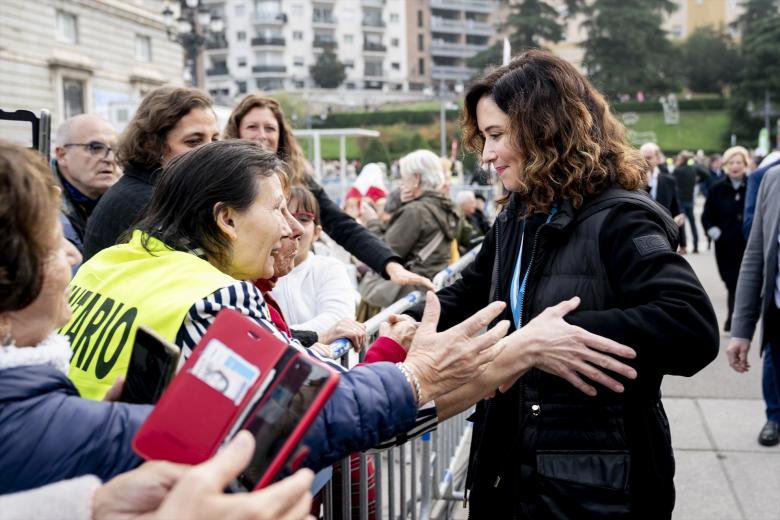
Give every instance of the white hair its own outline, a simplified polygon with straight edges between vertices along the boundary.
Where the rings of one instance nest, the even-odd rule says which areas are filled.
[[[456,198],[456,202],[461,206],[468,203],[476,201],[476,198],[474,192],[469,190],[464,190],[457,193]]]
[[[647,150],[649,150],[656,154],[660,154],[661,152],[660,148],[656,143],[652,142],[645,142],[640,148],[640,153],[642,153]]]
[[[401,176],[405,176],[411,174],[417,174],[420,178],[420,183],[424,190],[437,190],[444,184],[444,175],[441,162],[438,156],[434,153],[428,150],[416,150],[401,158],[399,162]]]
[[[62,146],[69,143],[74,129],[77,125],[89,122],[97,123],[101,125],[105,125],[111,127],[110,123],[101,117],[90,114],[80,114],[67,119],[61,123],[57,129],[55,140],[56,146]]]

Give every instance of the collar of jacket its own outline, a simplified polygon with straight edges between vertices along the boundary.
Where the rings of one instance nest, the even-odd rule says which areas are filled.
[[[555,230],[562,231],[574,222],[576,211],[567,198],[562,201],[556,203],[557,210],[550,223],[544,225]],[[518,221],[522,221],[520,213],[524,205],[520,195],[516,193],[512,193],[508,204],[498,217],[502,224],[506,223],[511,217]]]
[[[151,169],[134,163],[130,163],[123,169],[123,175],[153,186],[157,178],[162,171],[162,167],[160,165],[155,169]]]

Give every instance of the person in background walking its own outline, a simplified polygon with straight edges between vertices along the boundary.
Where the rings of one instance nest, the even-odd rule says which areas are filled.
[[[759,345],[764,354],[762,381],[767,420],[759,434],[758,443],[765,446],[774,446],[780,442],[780,375],[777,371],[780,366],[780,278],[778,270],[778,244],[780,237],[780,163],[765,173],[757,195],[754,219],[740,270],[737,285],[731,339],[726,351],[730,366],[739,373],[749,370],[747,356],[758,319],[762,317],[762,332]]]
[[[694,192],[698,177],[698,169],[693,159],[694,155],[690,151],[683,150],[676,156],[675,167],[672,174],[677,182],[677,190],[681,210],[686,217],[691,227],[692,237],[693,253],[698,253],[698,240],[699,238],[693,211],[694,201]],[[681,232],[681,253],[686,254],[688,246],[683,224]]]
[[[650,142],[643,144],[640,148],[640,153],[648,165],[648,183],[646,189],[653,200],[669,211],[676,225],[680,228],[684,225],[684,215],[681,211],[677,191],[677,184],[673,176],[663,171],[665,167],[662,163],[663,156],[659,147],[655,143]]]
[[[719,273],[728,290],[728,314],[724,326],[724,331],[730,331],[738,274],[746,244],[742,231],[742,226],[746,187],[746,175],[749,162],[749,152],[740,145],[727,149],[723,156],[726,175],[711,186],[701,218],[701,223],[708,237],[715,242],[715,255]]]

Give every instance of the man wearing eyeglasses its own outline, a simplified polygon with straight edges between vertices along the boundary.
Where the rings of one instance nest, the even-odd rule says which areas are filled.
[[[83,114],[68,119],[59,126],[56,136],[55,157],[52,161],[52,169],[62,188],[62,196],[63,206],[61,215],[66,237],[81,251],[86,223],[101,196],[118,180],[119,174],[114,154],[114,144],[116,140],[116,133],[108,122],[96,116]]]

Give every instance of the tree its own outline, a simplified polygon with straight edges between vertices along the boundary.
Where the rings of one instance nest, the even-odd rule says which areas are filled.
[[[326,47],[318,58],[315,64],[310,67],[310,73],[313,80],[319,87],[330,89],[337,88],[346,78],[345,66],[338,58],[332,47]]]
[[[541,48],[544,42],[558,43],[564,38],[564,17],[574,14],[581,6],[580,0],[565,0],[565,14],[561,13],[547,2],[540,0],[521,0],[512,7],[511,13],[504,27],[510,31],[509,41],[514,54],[528,48]]]
[[[510,14],[501,28],[507,31],[508,36],[513,54],[517,54],[528,48],[542,48],[544,43],[557,43],[564,39],[565,19],[575,14],[583,4],[583,0],[565,0],[563,13],[544,0],[523,0],[518,3],[512,5]],[[467,60],[467,65],[482,71],[490,67],[502,65],[503,49],[503,40],[499,40],[489,47]]]
[[[675,71],[668,62],[674,48],[661,27],[663,13],[672,13],[677,5],[671,0],[635,0],[629,3],[622,0],[595,0],[583,9],[589,17],[583,24],[589,35],[583,45],[585,52],[583,63],[590,78],[597,86],[611,96],[639,91],[652,92],[663,92],[675,86]]]
[[[751,22],[750,30],[743,35],[739,50],[741,71],[733,92],[730,105],[732,117],[732,132],[745,139],[754,139],[758,131],[764,124],[763,110],[766,93],[769,94],[771,104],[780,108],[780,62],[777,58],[780,54],[780,16],[775,6],[765,13],[762,19]]]
[[[390,156],[386,145],[379,139],[371,139],[363,153],[362,162],[363,165],[373,162],[389,164],[390,162]]]
[[[743,36],[749,34],[754,29],[755,25],[761,22],[767,18],[776,15],[780,6],[780,0],[746,0],[739,3],[743,8],[742,14],[731,24],[733,28],[737,29]]]
[[[726,85],[733,84],[737,79],[739,61],[737,49],[732,40],[724,31],[709,26],[696,29],[679,47],[680,62],[679,66],[680,74],[684,79],[687,87],[696,92],[721,93]]]

